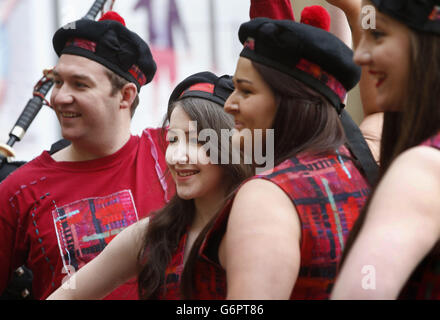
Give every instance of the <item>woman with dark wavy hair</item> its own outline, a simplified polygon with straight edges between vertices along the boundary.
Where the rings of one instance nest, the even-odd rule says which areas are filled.
[[[440,105],[440,0],[370,0],[361,3],[376,10],[376,29],[363,29],[361,41],[355,55],[355,61],[366,68],[376,78],[377,88],[376,104],[385,111],[381,148],[381,160],[380,181],[351,234],[344,255],[342,269],[332,295],[336,299],[370,298],[383,299],[440,299],[440,279],[438,271],[440,260]]]

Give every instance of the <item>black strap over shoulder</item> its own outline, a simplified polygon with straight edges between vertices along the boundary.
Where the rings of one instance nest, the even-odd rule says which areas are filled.
[[[359,128],[356,124],[345,109],[341,113],[340,118],[347,138],[348,146],[353,155],[359,162],[365,174],[366,178],[371,186],[375,185],[377,180],[379,167],[376,162]]]
[[[27,162],[23,161],[19,161],[7,162],[7,161],[0,164],[0,182],[4,180],[8,175],[17,169],[21,166]]]
[[[71,144],[71,142],[65,139],[62,139],[58,141],[51,145],[51,147],[49,151],[49,154],[53,155],[55,153],[62,149],[63,149]]]

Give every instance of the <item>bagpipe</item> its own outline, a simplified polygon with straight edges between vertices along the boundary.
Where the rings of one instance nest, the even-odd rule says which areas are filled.
[[[10,161],[16,155],[13,147],[16,142],[22,140],[27,130],[39,112],[43,105],[50,105],[45,97],[54,84],[50,77],[51,70],[43,70],[43,76],[36,84],[33,91],[33,97],[29,100],[9,134],[9,139],[6,144],[0,143],[0,182],[6,178],[11,173],[22,165],[26,163],[25,161]],[[32,283],[32,272],[24,266],[20,266],[14,273],[8,286],[0,297],[0,300],[11,299],[32,299],[31,289]],[[93,4],[83,19],[95,20],[99,12],[104,13],[106,7],[111,10],[115,0],[95,0]],[[65,139],[53,144],[50,153],[53,153],[69,144]]]

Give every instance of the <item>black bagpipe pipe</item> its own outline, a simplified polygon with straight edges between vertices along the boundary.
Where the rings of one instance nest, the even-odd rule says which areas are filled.
[[[33,97],[29,100],[14,126],[9,134],[9,141],[5,144],[0,144],[0,172],[4,166],[8,164],[7,157],[14,157],[15,153],[12,148],[14,144],[22,139],[30,125],[33,121],[44,103],[48,104],[45,98],[46,95],[53,86],[53,82],[49,76],[49,72],[45,71],[43,77],[39,80],[34,88]],[[100,11],[103,10],[104,6],[108,0],[96,0],[83,18],[84,19],[94,20]],[[0,179],[2,176],[1,171],[0,173]]]
[[[33,97],[27,103],[13,128],[9,134],[9,139],[7,144],[0,144],[0,183],[10,173],[26,162],[20,161],[9,162],[7,157],[13,157],[15,154],[12,148],[15,143],[21,140],[32,122],[35,118],[44,103],[48,104],[45,97],[53,85],[53,81],[48,76],[48,72],[44,70],[44,76],[39,80],[34,88]],[[3,293],[0,293],[0,300],[13,300],[32,299],[32,272],[24,266],[15,270],[11,281]],[[104,6],[108,0],[96,0],[83,18],[84,19],[94,20],[99,12],[103,10]]]

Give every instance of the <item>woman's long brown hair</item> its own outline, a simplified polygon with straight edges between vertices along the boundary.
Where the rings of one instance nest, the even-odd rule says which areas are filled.
[[[140,299],[154,299],[165,293],[159,290],[166,289],[165,271],[173,256],[183,235],[187,232],[193,221],[195,213],[194,200],[184,200],[175,195],[165,207],[151,214],[151,218],[144,235],[143,248],[139,254],[139,263],[141,267],[141,271],[138,276],[138,291]],[[188,115],[190,119],[197,122],[198,133],[204,129],[213,129],[220,138],[222,129],[231,129],[234,124],[232,117],[224,112],[222,106],[204,99],[188,97],[179,101],[169,108],[163,127],[164,129],[175,107],[180,106]],[[231,193],[243,180],[252,175],[251,167],[240,164],[218,164],[223,168],[226,193]],[[218,145],[218,155],[226,146]],[[199,243],[199,238],[204,236],[202,231],[195,243]]]
[[[406,150],[419,144],[437,133],[440,129],[440,36],[423,33],[411,32],[410,37],[411,43],[410,64],[407,88],[402,88],[402,94],[404,101],[400,112],[385,112],[381,142],[379,182],[384,176],[394,159]],[[365,221],[370,204],[377,188],[377,183],[349,236],[341,260],[340,267],[344,263]]]
[[[272,90],[278,103],[278,108],[272,128],[274,129],[275,140],[274,151],[275,149],[274,162],[277,165],[284,161],[301,153],[316,154],[333,152],[346,142],[345,134],[336,110],[325,97],[316,91],[299,81],[286,74],[269,67],[253,62],[254,66]]]

